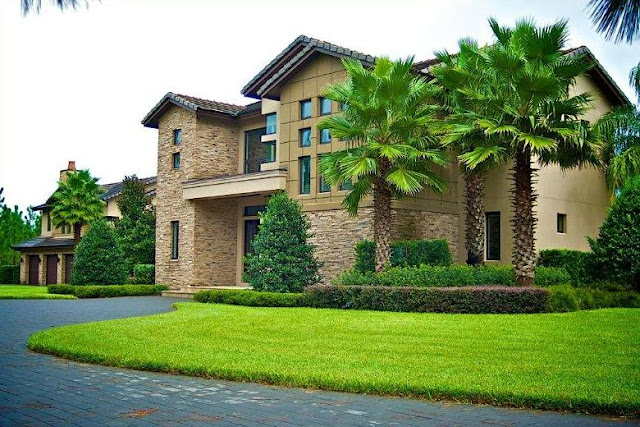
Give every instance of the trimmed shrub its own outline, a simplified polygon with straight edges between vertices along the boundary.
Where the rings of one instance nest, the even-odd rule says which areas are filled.
[[[626,290],[610,290],[586,287],[580,287],[578,288],[566,285],[554,286],[548,288],[550,292],[549,311],[554,312],[566,312],[571,311],[618,307],[633,308],[640,308],[640,293]]]
[[[447,240],[406,240],[396,241],[391,243],[391,266],[408,266],[431,265],[446,266],[451,265],[452,259]],[[368,240],[362,240],[356,244],[355,249],[356,259],[354,265],[354,269],[360,272],[375,272],[375,242]]]
[[[559,249],[540,250],[538,266],[549,267],[565,268],[571,277],[571,283],[578,286],[592,283],[594,282],[593,271],[593,253],[575,250]]]
[[[161,295],[163,291],[168,289],[168,286],[162,285],[118,285],[96,286],[51,285],[50,285],[47,290],[52,294],[67,294],[74,295],[78,298],[106,298],[132,296],[140,296]]]
[[[122,251],[116,239],[114,229],[104,221],[100,220],[91,224],[89,231],[82,239],[78,245],[71,276],[71,285],[114,285],[126,283],[126,269]]]
[[[476,313],[535,313],[547,311],[549,291],[541,288],[527,287],[467,287],[429,288],[374,286],[345,286],[317,285],[305,288],[306,301],[311,307],[410,312]]]
[[[20,265],[2,265],[0,268],[0,284],[20,284]]]
[[[259,307],[295,307],[304,306],[304,293],[298,293],[260,292],[251,290],[206,290],[197,292],[194,296],[194,301],[205,303],[215,303]]]
[[[155,284],[155,264],[135,264],[133,268],[134,280],[136,284]]]

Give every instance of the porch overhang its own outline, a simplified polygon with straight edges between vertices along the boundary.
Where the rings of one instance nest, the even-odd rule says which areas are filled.
[[[194,181],[187,182],[183,184],[183,198],[186,200],[207,199],[240,196],[245,196],[257,194],[267,194],[286,189],[287,169],[276,169],[272,170],[223,177],[203,179]]]

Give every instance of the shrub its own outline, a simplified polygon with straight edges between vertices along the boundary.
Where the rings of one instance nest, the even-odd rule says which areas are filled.
[[[155,264],[135,264],[134,269],[133,267],[134,279],[136,284],[155,284]]]
[[[451,254],[446,240],[403,240],[391,242],[391,266],[407,266],[434,265],[447,266],[451,264],[452,260]],[[368,240],[363,240],[356,244],[355,251],[356,259],[354,265],[354,269],[361,272],[375,272],[375,242]]]
[[[194,301],[205,303],[215,303],[259,307],[295,307],[304,306],[304,293],[298,293],[260,292],[251,290],[206,290],[195,293],[194,297]]]
[[[550,292],[549,311],[554,312],[565,312],[579,310],[619,307],[634,308],[640,308],[640,294],[636,292],[625,290],[610,290],[587,287],[582,287],[578,288],[567,285],[553,286],[548,288]]]
[[[594,282],[593,271],[593,254],[590,252],[586,252],[574,250],[560,249],[540,250],[538,265],[545,267],[562,267],[566,269],[571,278],[571,283],[575,285],[582,285],[589,284]]]
[[[20,284],[20,265],[2,265],[0,268],[0,284]]]
[[[123,284],[126,279],[126,269],[122,252],[117,241],[112,227],[102,220],[92,223],[88,233],[84,236],[78,245],[71,276],[71,285],[106,285]]]
[[[56,294],[67,294],[74,295],[79,298],[103,298],[133,296],[140,296],[161,295],[163,290],[167,290],[169,287],[162,285],[120,285],[98,286],[84,286],[62,285],[49,285],[48,288],[49,293]]]
[[[559,267],[547,267],[541,266],[536,268],[535,285],[545,287],[563,284],[567,284],[571,282],[571,276],[565,268]]]
[[[547,311],[549,291],[541,288],[525,287],[471,287],[427,288],[372,286],[345,286],[317,285],[305,288],[306,302],[312,307],[411,312],[481,313],[534,313]]]
[[[309,231],[310,223],[307,217],[302,213],[301,206],[284,192],[280,192],[270,198],[267,204],[265,212],[260,215],[261,223],[257,234],[251,243],[251,251],[245,258],[245,270],[244,279],[251,284],[254,290],[277,292],[300,292],[305,286],[316,284],[319,280],[318,270],[321,264],[313,257],[314,247],[306,241],[311,235]]]
[[[605,220],[600,229],[597,240],[589,239],[593,254],[595,270],[599,279],[613,281],[640,290],[640,176],[631,180],[614,201]]]

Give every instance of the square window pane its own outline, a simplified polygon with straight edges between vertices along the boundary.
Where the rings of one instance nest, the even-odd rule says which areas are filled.
[[[312,114],[312,107],[311,100],[300,101],[300,115],[301,119],[311,118]]]
[[[299,174],[300,190],[300,194],[310,194],[310,179],[311,175],[310,166],[310,156],[299,157]]]
[[[329,129],[322,129],[320,132],[320,143],[324,144],[326,143],[330,143],[331,141],[331,134]]]
[[[300,146],[303,147],[310,147],[311,145],[311,128],[305,128],[300,130]]]
[[[331,114],[332,110],[332,101],[329,99],[323,98],[319,98],[319,105],[320,115],[326,115]]]

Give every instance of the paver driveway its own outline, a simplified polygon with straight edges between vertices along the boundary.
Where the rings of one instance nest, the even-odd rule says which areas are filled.
[[[26,349],[26,340],[31,333],[53,326],[121,317],[136,316],[169,311],[174,300],[158,296],[93,300],[0,300],[0,425],[197,425],[206,424],[229,425],[334,425],[485,425],[582,425],[589,426],[634,424],[582,415],[541,412],[473,405],[435,403],[409,399],[377,397],[265,386],[134,371],[75,363],[43,355],[30,353]]]

